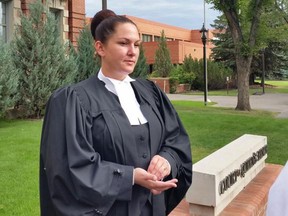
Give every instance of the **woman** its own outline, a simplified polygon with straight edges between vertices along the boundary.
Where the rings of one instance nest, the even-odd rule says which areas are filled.
[[[164,93],[151,81],[138,79],[134,80],[128,76],[133,71],[139,55],[140,38],[136,25],[129,19],[123,16],[117,16],[113,11],[104,10],[97,13],[92,20],[91,29],[97,53],[101,59],[101,68],[98,74],[77,84],[58,89],[50,98],[47,105],[42,134],[40,154],[40,199],[42,216],[66,215],[71,216],[89,215],[128,216],[158,216],[167,215],[182,199],[191,183],[192,177],[192,163],[189,139],[176,112]]]

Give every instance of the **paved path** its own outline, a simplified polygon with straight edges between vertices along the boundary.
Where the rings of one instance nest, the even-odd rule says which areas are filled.
[[[251,95],[250,98],[250,104],[252,109],[257,110],[265,110],[274,112],[278,113],[276,117],[283,118],[288,118],[288,94],[266,94],[268,93],[261,95]],[[208,94],[208,100],[209,100],[218,104],[216,104],[212,106],[223,107],[228,107],[235,108],[237,104],[237,96],[209,96]],[[182,100],[203,101],[204,104],[204,96],[200,95],[195,95],[173,94],[167,94],[170,100]]]

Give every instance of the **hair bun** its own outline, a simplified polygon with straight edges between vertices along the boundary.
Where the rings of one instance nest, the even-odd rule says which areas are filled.
[[[95,39],[95,31],[97,27],[104,19],[114,16],[116,16],[116,15],[113,11],[108,9],[103,9],[105,10],[102,10],[96,13],[93,18],[91,22],[90,29],[91,29],[91,33],[94,39]]]

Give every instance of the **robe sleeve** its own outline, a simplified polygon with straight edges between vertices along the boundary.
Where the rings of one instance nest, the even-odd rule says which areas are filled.
[[[166,178],[177,178],[178,180],[177,188],[168,190],[165,194],[166,204],[166,212],[167,214],[175,208],[185,195],[192,182],[192,158],[190,142],[188,135],[176,111],[170,101],[166,95],[158,86],[151,82],[153,86],[154,99],[162,118],[164,122],[164,136],[163,140],[159,154],[160,155],[167,159],[171,166],[171,174]]]
[[[50,195],[57,208],[63,208],[63,202],[72,199],[78,203],[96,208],[105,215],[116,200],[130,200],[132,195],[133,167],[101,160],[100,155],[95,151],[93,147],[91,127],[92,127],[92,119],[87,108],[83,105],[88,98],[83,97],[82,93],[68,87],[57,91],[50,99],[48,103],[43,127],[41,143],[41,156],[47,179]]]

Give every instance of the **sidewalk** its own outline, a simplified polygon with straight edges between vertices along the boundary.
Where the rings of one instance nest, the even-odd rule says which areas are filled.
[[[267,93],[263,95],[251,95],[250,98],[250,104],[252,109],[255,110],[265,110],[278,113],[277,116],[279,118],[288,118],[288,94],[267,94]],[[235,108],[237,104],[237,96],[209,96],[208,94],[208,100],[209,100],[216,103],[216,104],[212,106],[220,107],[228,107]],[[203,101],[204,104],[204,96],[202,95],[194,95],[174,94],[167,94],[170,100],[180,100]]]

